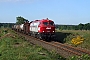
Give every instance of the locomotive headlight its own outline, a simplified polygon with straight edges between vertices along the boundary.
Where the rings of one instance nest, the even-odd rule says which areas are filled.
[[[43,32],[44,32],[44,31],[43,30]]]
[[[54,30],[53,32],[55,32]]]

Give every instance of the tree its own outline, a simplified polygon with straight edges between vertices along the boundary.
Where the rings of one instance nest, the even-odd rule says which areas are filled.
[[[86,23],[84,26],[85,31],[86,30],[90,30],[90,23]]]
[[[0,26],[1,28],[1,24],[0,22]]]
[[[22,24],[26,21],[28,21],[28,20],[20,16],[16,17],[17,22],[15,23],[18,24]]]
[[[80,23],[78,26],[79,29],[82,30],[84,26],[84,24]]]

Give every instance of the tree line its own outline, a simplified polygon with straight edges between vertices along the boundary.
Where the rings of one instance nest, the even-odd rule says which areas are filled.
[[[62,30],[90,30],[90,23],[83,24],[81,23],[77,25],[56,25],[56,28]]]
[[[0,29],[2,27],[6,27],[4,28],[9,27],[10,28],[14,25],[16,24],[14,23],[0,23]]]

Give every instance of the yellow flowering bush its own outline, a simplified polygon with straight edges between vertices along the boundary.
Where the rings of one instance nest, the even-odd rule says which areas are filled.
[[[72,44],[77,45],[78,45],[84,42],[84,38],[80,37],[82,36],[77,36],[77,37],[72,39],[71,42]]]

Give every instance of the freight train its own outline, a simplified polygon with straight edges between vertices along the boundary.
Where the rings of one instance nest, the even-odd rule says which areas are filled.
[[[23,24],[19,25],[15,25],[11,28],[17,31],[28,35],[33,36],[40,39],[50,40],[55,39],[55,26],[54,21],[48,19],[48,18],[46,19],[39,20],[31,21],[32,22],[27,21]]]

